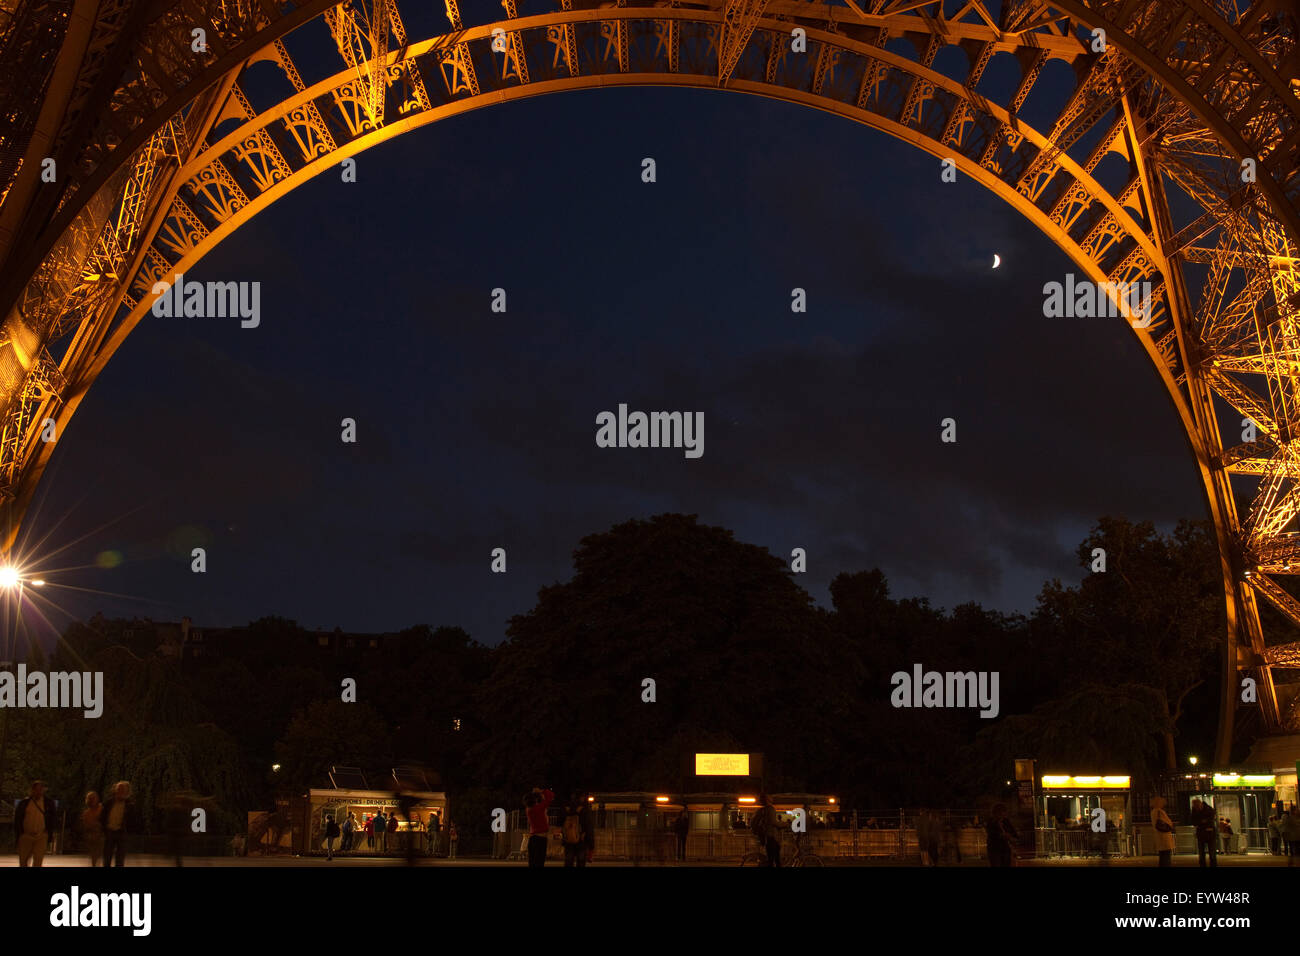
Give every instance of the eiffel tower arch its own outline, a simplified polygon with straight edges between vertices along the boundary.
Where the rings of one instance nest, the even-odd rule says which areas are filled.
[[[9,552],[55,442],[65,428],[100,371],[152,304],[158,282],[169,282],[263,209],[310,178],[379,142],[464,111],[541,94],[598,87],[652,85],[723,89],[772,97],[828,111],[887,133],[945,160],[1005,200],[1061,247],[1089,280],[1121,287],[1146,282],[1154,289],[1150,312],[1132,326],[1188,435],[1217,532],[1227,615],[1216,760],[1227,763],[1238,708],[1252,705],[1272,733],[1300,732],[1300,685],[1275,681],[1274,670],[1300,667],[1300,644],[1267,644],[1255,603],[1261,596],[1300,625],[1300,604],[1277,579],[1300,570],[1300,174],[1300,29],[1293,0],[1008,0],[843,0],[832,5],[794,0],[504,0],[463,15],[458,0],[445,0],[445,11],[399,0],[0,0],[0,545]],[[1012,62],[1019,82],[994,92],[989,66]],[[1053,60],[1073,71],[1071,85],[1039,82]],[[1248,675],[1258,682],[1258,704],[1239,704],[1240,681]],[[1020,113],[1030,97],[1052,121],[1033,126]]]

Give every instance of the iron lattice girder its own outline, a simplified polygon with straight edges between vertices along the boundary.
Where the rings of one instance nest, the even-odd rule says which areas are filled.
[[[1273,667],[1300,668],[1300,641],[1284,644],[1271,646],[1266,649],[1263,658],[1266,664]]]
[[[733,73],[739,60],[770,0],[724,0],[721,36],[718,55],[718,86],[725,86]]]
[[[212,7],[209,51],[189,53],[188,30],[205,0],[151,6],[116,0],[115,14],[101,22],[58,138],[73,161],[55,211],[16,219],[18,240],[4,262],[0,312],[30,364],[9,364],[0,348],[0,391],[7,407],[0,461],[15,496],[7,520],[14,529],[50,449],[34,443],[32,390],[21,386],[34,356],[58,355],[70,401],[46,394],[62,426],[107,360],[147,309],[153,282],[187,266],[271,201],[344,157],[395,134],[397,114],[404,130],[481,104],[557,89],[653,82],[764,92],[852,117],[953,161],[1038,224],[1098,281],[1151,282],[1158,295],[1153,326],[1136,331],[1192,437],[1223,539],[1247,542],[1254,552],[1276,544],[1295,501],[1296,463],[1287,445],[1300,427],[1293,383],[1299,351],[1295,294],[1300,105],[1284,76],[1295,59],[1294,26],[1247,14],[1234,24],[1200,0],[1143,3],[1124,0],[1007,3],[1001,25],[976,1],[947,16],[938,3],[849,3],[849,9],[785,0],[742,0],[603,6],[596,0],[561,0],[555,12],[520,18],[510,0],[502,23],[464,25],[456,0],[446,2],[451,34],[412,44],[406,38],[397,0],[269,3],[246,0]],[[1081,78],[1044,136],[1016,115],[1050,58],[1070,63]],[[289,51],[308,33],[295,28],[318,17],[329,20],[345,71],[303,81]],[[278,64],[295,93],[257,115],[241,92],[245,66],[263,59]],[[1255,421],[1261,440],[1225,451],[1214,412],[1191,412],[1207,387]],[[1021,79],[1006,103],[992,103],[979,91],[987,65],[1004,52],[1020,60]],[[1168,183],[1183,189],[1201,209],[1186,222],[1152,221],[1151,204]],[[1226,471],[1263,478],[1251,517],[1240,527]],[[1112,152],[1128,162],[1132,175],[1111,192],[1092,173]],[[1195,303],[1182,289],[1189,269],[1203,261],[1210,269]],[[1258,159],[1259,182],[1244,185],[1235,176],[1241,158]],[[1093,26],[1107,29],[1108,53],[1096,57],[1085,43]],[[138,175],[153,155],[178,157],[164,175]],[[808,56],[790,53],[790,32],[795,25],[806,30]],[[965,70],[935,56],[947,44],[967,53]],[[1240,597],[1243,633],[1257,628],[1249,595]],[[911,41],[915,59],[885,45],[897,37]],[[115,68],[120,79],[106,99],[94,97]],[[491,51],[491,29],[500,26],[508,49]],[[238,120],[238,130],[213,133],[218,118]],[[165,152],[157,136],[166,127],[177,145]]]
[[[1265,574],[1253,573],[1249,579],[1256,592],[1262,595],[1294,625],[1300,626],[1300,601]],[[1261,651],[1252,651],[1247,654],[1243,666],[1268,668],[1273,667],[1300,668],[1300,641],[1264,647]]]
[[[1265,573],[1251,572],[1249,579],[1252,586],[1256,591],[1267,599],[1293,623],[1300,627],[1300,602]],[[1296,558],[1300,561],[1300,553]]]

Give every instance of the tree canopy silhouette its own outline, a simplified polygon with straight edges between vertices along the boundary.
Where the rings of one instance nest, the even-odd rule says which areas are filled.
[[[644,788],[697,785],[684,770],[691,749],[736,749],[766,753],[769,788],[785,781],[809,785],[819,769],[826,770],[836,738],[836,723],[847,704],[835,676],[849,666],[847,649],[782,560],[762,548],[736,541],[730,530],[700,525],[694,515],[666,514],[630,521],[583,539],[574,554],[575,575],[570,581],[541,589],[535,609],[512,619],[494,671],[482,690],[481,707],[492,738],[475,751],[483,775],[501,784],[522,786],[544,781],[593,787]],[[643,701],[643,680],[655,681],[655,702]]]

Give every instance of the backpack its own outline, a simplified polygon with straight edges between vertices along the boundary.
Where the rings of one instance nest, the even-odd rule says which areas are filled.
[[[756,838],[762,841],[766,840],[768,833],[768,824],[766,807],[759,809],[753,816],[750,821],[750,828]]]
[[[327,826],[327,831],[326,833],[327,837],[339,837],[340,829],[337,823],[333,821],[330,821]]]
[[[575,812],[566,815],[564,821],[562,830],[563,842],[569,844],[576,844],[582,842],[582,831],[578,814]]]

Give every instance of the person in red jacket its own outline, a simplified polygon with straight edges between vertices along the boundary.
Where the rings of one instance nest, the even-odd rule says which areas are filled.
[[[524,799],[530,834],[528,845],[528,864],[530,868],[539,868],[544,866],[549,840],[549,822],[546,811],[554,798],[553,792],[549,789],[534,788]]]

